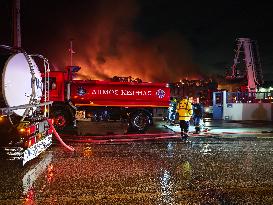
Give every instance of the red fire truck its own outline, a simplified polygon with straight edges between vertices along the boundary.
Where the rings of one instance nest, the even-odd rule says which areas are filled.
[[[51,71],[49,75],[49,90],[50,100],[53,101],[50,112],[54,120],[55,128],[62,129],[78,120],[87,120],[97,122],[117,121],[126,122],[129,124],[129,130],[139,132],[144,132],[153,122],[153,108],[166,108],[169,106],[170,90],[167,83],[131,82],[119,82],[92,80],[79,80],[73,79],[75,75],[81,68],[77,66],[69,66],[63,71]]]

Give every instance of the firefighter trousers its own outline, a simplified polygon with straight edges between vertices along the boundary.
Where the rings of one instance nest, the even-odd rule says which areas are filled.
[[[181,135],[185,133],[188,133],[189,129],[189,121],[181,120],[180,121]]]

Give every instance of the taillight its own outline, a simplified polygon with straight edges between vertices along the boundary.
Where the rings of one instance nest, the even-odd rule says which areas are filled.
[[[27,130],[27,134],[30,135],[34,134],[36,131],[36,126],[34,125],[32,125],[28,127]]]
[[[36,130],[37,130],[35,125],[30,125],[30,123],[26,122],[22,122],[24,123],[20,123],[17,128],[18,132],[22,135],[25,136],[29,136],[35,134]]]
[[[25,134],[26,133],[26,129],[24,128],[20,128],[19,131],[20,133]]]

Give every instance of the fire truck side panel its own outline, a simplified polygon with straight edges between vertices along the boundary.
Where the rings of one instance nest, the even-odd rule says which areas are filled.
[[[74,81],[71,84],[71,100],[75,105],[80,106],[110,106],[133,107],[168,107],[169,103],[170,95],[170,91],[166,84],[162,83],[144,83],[122,82],[93,81]]]

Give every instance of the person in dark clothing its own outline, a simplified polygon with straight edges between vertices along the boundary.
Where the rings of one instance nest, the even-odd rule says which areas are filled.
[[[203,117],[204,109],[202,104],[200,103],[194,103],[193,106],[193,116],[192,116],[194,127],[195,125],[195,130],[197,134],[200,133],[201,129],[201,125],[200,124],[201,120]]]
[[[171,98],[170,105],[168,109],[168,119],[171,125],[174,125],[175,124],[176,112],[177,103],[176,98],[172,97]]]

